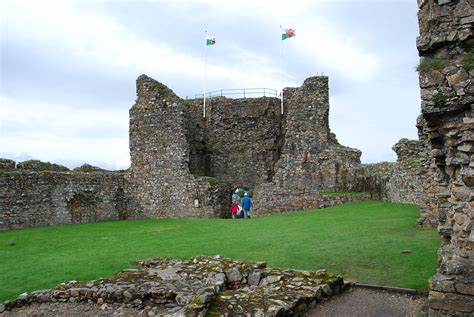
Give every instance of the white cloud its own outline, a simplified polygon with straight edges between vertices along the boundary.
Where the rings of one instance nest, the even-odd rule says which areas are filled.
[[[1,122],[2,140],[0,151],[3,157],[9,153],[32,153],[28,155],[43,160],[65,163],[70,162],[88,162],[118,168],[123,168],[129,166],[128,135],[128,112],[122,110],[76,109],[61,105],[56,105],[37,103],[25,102],[3,97],[0,100],[2,107],[2,118]],[[5,124],[10,128],[6,130]],[[109,132],[108,129],[115,129]]]
[[[124,24],[120,24],[106,16],[76,8],[72,2],[56,3],[52,6],[48,5],[11,5],[5,15],[5,23],[8,27],[8,31],[20,36],[21,40],[36,43],[41,47],[49,49],[54,45],[56,57],[60,59],[65,58],[75,61],[79,64],[85,61],[90,66],[108,69],[117,75],[125,73],[132,74],[147,73],[160,79],[170,76],[182,76],[190,80],[194,79],[203,80],[203,56],[194,56],[176,49],[158,39],[152,42],[130,31]],[[277,87],[279,70],[275,68],[276,64],[269,63],[267,56],[256,54],[233,43],[236,62],[231,65],[208,58],[208,73],[212,80],[225,82],[234,87],[265,86]]]
[[[284,42],[284,56],[285,86],[299,86],[306,77],[323,72],[330,77],[330,84],[345,82],[344,95],[335,95],[331,89],[331,124],[341,143],[362,149],[364,158],[374,161],[381,157],[390,157],[392,143],[404,136],[414,136],[414,122],[419,108],[417,104],[419,97],[407,90],[405,80],[398,77],[398,65],[391,73],[387,73],[386,57],[370,49],[361,37],[370,39],[370,35],[353,32],[341,21],[330,21],[318,6],[339,1],[320,0],[312,1],[255,1],[251,0],[229,1],[207,0],[142,2],[175,11],[174,15],[143,21],[159,35],[169,29],[176,30],[176,37],[190,38],[188,33],[212,22],[216,27],[213,31],[220,32],[218,25],[229,25],[237,21],[253,21],[256,25],[255,33],[268,41],[274,35],[274,42],[265,42],[268,46],[256,48],[250,43],[235,40],[232,35],[223,31],[216,47],[209,47],[208,72],[208,89],[262,87],[280,88],[278,49],[280,44],[278,34],[280,24],[296,29],[297,37]],[[163,41],[157,36],[152,37],[128,26],[127,19],[114,18],[112,13],[95,9],[95,3],[121,3],[110,1],[32,1],[2,1],[2,36],[6,34],[17,41],[28,44],[32,52],[44,53],[57,60],[71,65],[70,73],[92,69],[100,71],[101,80],[108,78],[122,78],[125,83],[143,72],[168,84],[181,95],[201,92],[203,73],[203,52],[174,46],[172,41]],[[46,99],[32,104],[23,101],[29,91],[22,91],[11,98],[2,98],[4,132],[2,153],[27,153],[46,160],[60,158],[70,161],[77,159],[108,162],[122,166],[128,164],[128,113],[124,110],[117,111],[71,109],[74,100],[63,100],[52,106]],[[393,82],[387,82],[384,87],[375,85],[385,78],[397,78],[403,85],[393,88]],[[210,11],[210,16],[189,15],[193,10]],[[187,30],[179,28],[182,19],[190,19]],[[411,119],[402,124],[393,119],[409,115]],[[104,132],[104,127],[109,130],[117,129],[118,138]],[[90,98],[102,96],[99,86],[97,91],[90,91]],[[344,0],[344,3],[370,3],[370,1]],[[115,104],[131,105],[134,100],[124,100]],[[59,71],[57,76],[65,82],[69,79]],[[416,97],[415,107],[405,110]],[[55,89],[61,89],[61,82],[57,81]],[[374,136],[374,131],[387,130]],[[376,110],[377,102],[384,103]]]

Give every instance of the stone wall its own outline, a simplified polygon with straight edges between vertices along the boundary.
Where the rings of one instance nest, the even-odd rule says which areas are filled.
[[[474,72],[473,68],[474,58],[474,5],[469,0],[418,0],[420,36],[416,39],[420,57],[419,78],[422,100],[421,105],[424,121],[423,125],[432,149],[431,153],[440,174],[439,213],[438,230],[442,238],[442,245],[439,251],[438,272],[430,281],[429,312],[432,316],[454,315],[459,316],[472,316],[474,309],[474,234],[472,230],[474,202],[474,110]]]
[[[284,211],[314,208],[332,203],[318,196],[319,190],[338,191],[352,190],[355,171],[360,163],[360,151],[341,146],[329,129],[328,116],[329,110],[328,77],[309,77],[300,88],[285,89],[285,113],[280,115],[280,99],[267,97],[242,99],[212,98],[208,103],[206,118],[202,117],[202,100],[182,100],[164,85],[145,75],[141,75],[137,80],[137,101],[130,110],[130,144],[131,168],[123,173],[112,173],[86,165],[71,172],[66,168],[54,164],[32,161],[21,163],[15,169],[15,163],[7,160],[1,162],[4,171],[1,191],[3,207],[10,213],[3,213],[9,228],[124,218],[197,217],[225,217],[229,215],[231,190],[238,185],[258,190],[257,206]],[[19,191],[24,197],[17,202],[14,198]],[[256,208],[256,215],[264,213],[261,208]],[[118,193],[116,199],[110,196],[114,190]],[[274,199],[275,192],[279,192],[278,201]]]
[[[334,135],[330,132],[328,120],[329,111],[328,78],[322,76],[307,78],[301,87],[284,89],[285,102],[284,106],[285,114],[283,125],[284,132],[282,140],[281,154],[274,167],[275,173],[270,181],[257,186],[255,198],[255,215],[274,213],[290,209],[297,210],[318,208],[319,204],[317,197],[319,191],[347,191],[353,189],[356,170],[360,164],[361,151],[340,145]]]
[[[409,203],[418,205],[420,210],[420,217],[416,223],[421,226],[435,226],[437,222],[438,216],[437,175],[433,169],[433,161],[430,155],[430,150],[423,141],[402,139],[392,147],[397,155],[397,163],[386,162],[362,165],[358,172],[357,186],[359,191],[370,192],[373,199],[379,199],[392,202]]]
[[[186,133],[190,148],[190,172],[196,175],[207,175],[226,181],[234,187],[243,186],[252,188],[257,184],[268,181],[274,175],[273,167],[279,156],[282,136],[282,117],[280,113],[280,100],[276,98],[253,98],[231,99],[223,97],[209,99],[206,106],[208,115],[203,119],[202,110],[202,100],[194,100],[186,103]]]
[[[125,219],[127,215],[125,210],[124,187],[124,178],[122,172],[88,172],[68,171],[67,167],[36,161],[30,161],[19,163],[15,169],[15,162],[11,160],[0,160],[0,230],[74,223],[80,223],[103,220]]]
[[[137,80],[137,100],[135,104],[130,110],[130,143],[131,167],[127,176],[126,196],[130,198],[129,213],[135,217],[222,217],[227,211],[230,204],[229,194],[231,190],[230,186],[224,182],[214,178],[193,176],[189,171],[190,149],[186,136],[186,110],[181,99],[174,94],[170,89],[149,77],[142,75]]]

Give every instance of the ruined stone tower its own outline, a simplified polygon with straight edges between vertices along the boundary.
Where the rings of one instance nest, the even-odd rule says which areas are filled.
[[[181,101],[169,88],[142,74],[137,80],[137,93],[138,97],[135,104],[130,110],[130,143],[131,165],[130,171],[127,175],[127,189],[126,194],[129,200],[129,217],[222,217],[223,213],[227,206],[221,206],[229,190],[222,182],[210,182],[206,178],[193,176],[189,171],[189,145],[186,138],[185,115],[186,110]]]
[[[306,80],[301,88],[286,88],[285,114],[280,115],[280,99],[267,97],[234,99],[219,97],[210,100],[206,118],[202,118],[202,100],[183,101],[162,84],[142,74],[137,81],[138,99],[130,111],[130,148],[132,165],[128,177],[129,216],[144,217],[219,217],[228,210],[231,187],[244,186],[256,190],[256,200],[260,201],[254,213],[259,214],[295,210],[302,207],[318,208],[317,199],[319,190],[350,190],[355,169],[360,163],[360,151],[341,146],[330,131],[328,122],[329,104],[327,77],[313,77]],[[273,199],[276,191],[280,192],[278,201]]]
[[[314,208],[319,208],[319,191],[325,190],[334,191],[352,190],[356,171],[360,164],[361,151],[342,146],[338,142],[334,134],[330,132],[328,119],[329,111],[328,77],[312,77],[305,80],[302,86],[298,88],[288,88],[284,91],[286,98],[285,104],[284,133],[281,155],[274,168],[276,175],[268,182],[260,184],[256,190],[256,213],[262,214]]]

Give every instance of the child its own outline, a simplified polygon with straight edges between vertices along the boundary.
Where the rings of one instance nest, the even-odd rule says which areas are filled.
[[[237,216],[239,209],[240,206],[235,202],[233,202],[230,210],[232,215],[232,219],[238,218],[237,217]]]

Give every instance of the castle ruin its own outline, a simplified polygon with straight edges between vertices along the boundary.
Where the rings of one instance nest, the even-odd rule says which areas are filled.
[[[176,217],[224,217],[228,212],[231,190],[238,185],[252,188],[256,204],[255,215],[260,215],[323,207],[345,201],[337,197],[322,197],[319,191],[368,191],[371,198],[417,204],[420,208],[419,225],[437,225],[442,239],[437,273],[430,281],[429,316],[470,316],[474,306],[474,239],[472,227],[474,172],[474,139],[473,38],[474,10],[471,0],[418,0],[420,33],[417,44],[422,63],[437,60],[437,67],[419,68],[422,113],[417,122],[419,137],[417,141],[403,139],[394,146],[398,159],[397,163],[360,164],[360,151],[340,145],[330,130],[328,120],[329,105],[327,77],[310,77],[298,88],[285,88],[285,114],[279,114],[280,99],[267,97],[242,99],[214,98],[209,102],[208,116],[201,118],[201,100],[182,100],[164,85],[144,75],[137,79],[137,101],[130,111],[130,142],[131,166],[129,170],[112,172],[85,167],[70,171],[65,167],[39,162],[15,162],[5,159],[0,160],[0,230],[114,219]]]
[[[209,99],[206,118],[202,117],[202,99],[184,100],[175,95],[168,87],[145,75],[137,78],[137,99],[130,111],[130,144],[131,166],[128,170],[113,172],[87,167],[72,170],[53,164],[32,161],[16,164],[9,160],[2,160],[0,167],[0,193],[2,200],[0,215],[0,230],[17,228],[116,219],[179,217],[223,218],[229,216],[231,190],[237,187],[248,187],[253,194],[255,205],[254,216],[300,210],[321,208],[348,201],[372,198],[392,201],[418,204],[421,210],[420,225],[433,225],[437,216],[437,205],[433,203],[430,163],[426,142],[402,140],[394,147],[400,162],[362,165],[360,161],[361,151],[340,145],[328,126],[329,109],[328,78],[323,76],[309,77],[299,88],[285,88],[284,114],[280,113],[280,99],[267,97],[231,99],[223,97]],[[361,191],[369,193],[357,196],[322,196],[320,191]]]

